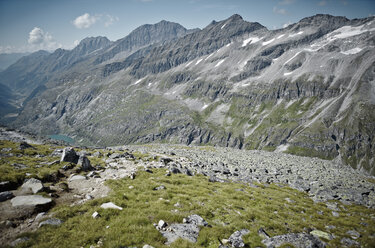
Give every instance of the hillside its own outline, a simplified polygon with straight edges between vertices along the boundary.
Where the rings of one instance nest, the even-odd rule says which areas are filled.
[[[373,110],[375,102],[374,73],[375,63],[374,36],[375,26],[374,17],[350,20],[346,18],[327,15],[318,15],[306,18],[283,29],[269,30],[257,22],[246,22],[237,14],[225,20],[213,22],[201,30],[187,30],[178,24],[163,21],[157,24],[141,26],[126,37],[114,42],[107,42],[98,49],[94,46],[91,53],[78,54],[75,60],[67,60],[74,51],[56,51],[44,59],[26,75],[18,73],[8,81],[11,70],[15,65],[0,73],[1,83],[12,89],[19,103],[18,116],[10,118],[4,117],[2,121],[18,128],[43,135],[62,134],[73,138],[77,144],[98,146],[158,142],[210,145],[281,152],[330,160],[335,159],[365,173],[375,174],[374,147],[375,114]],[[149,33],[149,38],[139,39]],[[164,34],[160,38],[155,32]]]
[[[298,247],[371,247],[375,241],[374,232],[375,202],[374,179],[341,165],[329,161],[261,151],[249,152],[232,148],[194,147],[160,144],[101,148],[67,147],[47,142],[36,141],[30,136],[1,129],[0,155],[0,239],[2,246],[21,247],[201,247],[275,247],[291,245]]]

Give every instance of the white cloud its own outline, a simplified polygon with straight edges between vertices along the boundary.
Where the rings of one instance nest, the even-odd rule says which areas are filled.
[[[34,27],[30,32],[29,34],[28,43],[29,44],[25,49],[30,51],[41,50],[41,49],[46,50],[54,50],[58,48],[62,47],[61,44],[57,43],[49,33],[38,27]]]
[[[112,16],[107,14],[106,16],[106,20],[104,24],[105,27],[107,27],[113,24],[118,21],[119,21],[119,18],[116,16]]]
[[[35,27],[34,27],[31,32],[30,30],[28,42],[30,44],[36,45],[34,44],[42,44],[42,43],[47,41],[47,42],[52,40],[52,36],[42,30],[42,29],[38,27]]]
[[[327,3],[327,1],[325,0],[323,0],[319,2],[318,5],[321,6],[325,6]]]
[[[100,18],[100,16],[91,16],[90,14],[86,13],[82,15],[77,17],[73,22],[73,24],[76,28],[81,29],[88,28],[97,22]]]
[[[273,12],[277,14],[286,15],[287,13],[287,11],[285,9],[276,7],[277,6],[274,6],[273,11]]]

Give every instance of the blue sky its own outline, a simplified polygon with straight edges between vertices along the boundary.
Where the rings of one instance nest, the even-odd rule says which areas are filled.
[[[204,28],[213,20],[223,20],[236,13],[241,15],[247,21],[258,22],[270,29],[280,28],[287,24],[297,22],[302,18],[320,13],[343,16],[350,18],[364,18],[375,14],[375,0],[184,0],[52,0],[0,0],[0,53],[9,52],[32,52],[40,49],[53,50],[59,47],[70,49],[82,39],[89,36],[105,36],[112,40],[120,39],[142,24],[158,22],[162,19],[179,23],[187,28]]]

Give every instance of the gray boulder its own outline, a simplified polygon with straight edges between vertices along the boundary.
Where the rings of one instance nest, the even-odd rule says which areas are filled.
[[[167,240],[166,244],[170,244],[180,238],[194,243],[197,242],[197,239],[200,231],[199,226],[207,226],[208,224],[203,218],[198,215],[192,215],[184,219],[184,224],[172,224],[168,226],[164,221],[161,224],[160,220],[157,228]]]
[[[6,192],[1,192],[0,195],[0,202],[1,202],[5,201],[14,197],[13,193],[9,191],[4,191]]]
[[[21,142],[19,146],[19,149],[23,150],[29,148],[35,148],[26,142]]]
[[[63,149],[56,149],[49,155],[52,157],[57,156],[61,156],[63,153]]]
[[[0,183],[0,192],[7,191],[11,190],[16,188],[18,186],[14,183],[9,181],[3,181],[1,182]]]
[[[94,169],[91,165],[90,160],[85,156],[87,155],[81,155],[78,160],[78,161],[77,165],[81,166],[84,171],[89,171]]]
[[[52,203],[52,199],[43,197],[44,196],[38,195],[28,195],[26,196],[18,196],[14,197],[11,201],[12,206],[15,207],[33,207],[40,206],[44,207],[48,206]]]
[[[347,247],[360,247],[360,243],[356,241],[349,238],[342,238],[340,242]]]
[[[183,222],[187,224],[194,224],[198,226],[207,226],[208,224],[201,216],[194,214],[188,217],[183,219]]]
[[[22,237],[20,238],[19,238],[11,242],[10,245],[12,247],[18,246],[20,244],[25,242],[29,240],[29,238],[27,237]]]
[[[69,181],[75,181],[82,180],[86,180],[86,177],[81,175],[72,175],[69,179]]]
[[[42,222],[39,224],[39,228],[46,225],[58,226],[62,224],[63,222],[59,219],[55,218],[51,218],[51,219],[46,220]]]
[[[26,180],[22,186],[20,187],[24,190],[29,191],[29,190],[33,192],[31,193],[37,194],[35,193],[41,192],[44,188],[44,187],[41,181],[37,179],[33,178],[29,178],[31,179]]]
[[[262,240],[262,242],[267,248],[271,248],[278,247],[284,244],[292,244],[294,247],[299,248],[322,248],[326,247],[324,243],[319,239],[310,234],[304,233],[292,233],[288,234],[276,236]]]
[[[61,162],[71,162],[77,164],[78,162],[79,157],[76,153],[74,149],[71,147],[67,147],[66,149],[65,147],[61,156]]]
[[[194,243],[196,242],[199,234],[199,227],[193,224],[171,224],[169,228],[166,230],[160,230],[160,231],[165,238],[167,238],[167,240],[166,244],[170,244],[174,242],[178,239],[181,238]]]
[[[250,231],[247,229],[242,229],[242,230],[234,232],[229,238],[228,241],[231,245],[232,247],[236,247],[236,248],[240,247],[244,247],[245,245],[245,244],[242,239],[242,236],[248,234]]]

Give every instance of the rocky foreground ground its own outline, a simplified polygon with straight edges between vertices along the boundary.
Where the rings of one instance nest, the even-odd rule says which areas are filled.
[[[74,148],[36,141],[31,137],[1,129],[1,157],[0,218],[1,244],[20,247],[165,247],[277,247],[288,244],[298,247],[372,247],[375,243],[375,204],[374,179],[337,162],[262,151],[250,151],[213,147],[192,147],[176,145],[157,144],[103,148]]]
[[[315,158],[294,156],[289,154],[252,150],[242,150],[227,148],[213,147],[191,147],[172,145],[159,145],[139,146],[129,146],[128,148],[132,150],[140,151],[162,156],[169,155],[173,161],[167,164],[172,170],[176,169],[189,170],[194,173],[204,174],[215,180],[221,181],[226,180],[230,180],[250,183],[254,182],[265,183],[279,183],[288,185],[298,190],[307,192],[315,201],[339,200],[344,204],[354,203],[364,205],[373,208],[375,207],[375,191],[373,182],[361,172],[337,162]]]

